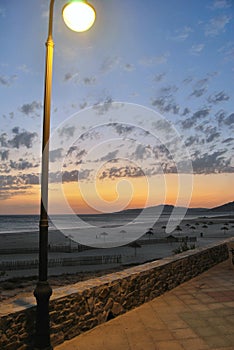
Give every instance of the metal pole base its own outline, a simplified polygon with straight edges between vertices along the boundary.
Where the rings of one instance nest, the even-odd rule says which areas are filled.
[[[35,339],[34,350],[51,350],[53,349],[50,343],[50,329],[49,322],[50,324],[49,315],[49,299],[52,294],[52,290],[48,282],[49,281],[39,281],[34,292],[34,295],[37,301],[36,320],[36,328]]]

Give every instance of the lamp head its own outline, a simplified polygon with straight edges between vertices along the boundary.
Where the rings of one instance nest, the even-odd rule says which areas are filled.
[[[94,23],[96,15],[95,9],[85,0],[72,0],[74,1],[69,1],[63,8],[62,13],[65,24],[72,30],[78,32],[82,32],[86,31],[91,28],[91,27]]]

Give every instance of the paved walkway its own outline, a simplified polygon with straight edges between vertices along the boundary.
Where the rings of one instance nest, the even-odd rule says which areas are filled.
[[[216,266],[208,271],[155,299],[131,311],[93,329],[79,336],[56,347],[55,350],[203,350],[207,349],[211,350],[234,350],[234,270],[230,268],[229,260]]]

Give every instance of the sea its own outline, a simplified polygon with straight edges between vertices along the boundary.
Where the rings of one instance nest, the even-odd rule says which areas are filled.
[[[125,212],[90,215],[51,215],[49,218],[49,229],[50,237],[55,237],[54,241],[58,242],[58,237],[63,237],[68,238],[72,241],[84,245],[101,248],[104,247],[114,247],[127,244],[136,240],[144,236],[152,227],[158,235],[172,234],[176,229],[177,225],[180,225],[182,218],[189,220],[203,216],[201,212],[193,212],[193,214],[187,213],[186,216],[176,215],[171,215],[171,213],[164,213],[156,214],[149,210],[142,213],[130,210]],[[39,229],[39,215],[0,215],[0,237],[4,235],[19,237],[18,234],[24,234],[25,239],[27,239],[27,234],[34,233],[34,238]],[[28,238],[32,240],[32,234]],[[205,213],[206,217],[210,216]]]
[[[120,227],[132,224],[132,225],[143,224],[151,223],[154,221],[154,217],[145,216],[143,219],[137,220],[136,216],[131,214],[119,215],[114,214],[88,215],[79,215],[77,222],[74,223],[74,215],[54,215],[50,216],[49,221],[49,230],[53,231],[60,228],[65,229],[78,229],[87,228],[87,224],[88,225],[101,228]],[[0,215],[0,234],[13,233],[23,233],[35,231],[38,231],[39,227],[39,215]],[[157,219],[157,222],[167,222],[169,218],[169,215],[163,215]],[[198,217],[195,215],[187,215],[185,219],[192,219]]]

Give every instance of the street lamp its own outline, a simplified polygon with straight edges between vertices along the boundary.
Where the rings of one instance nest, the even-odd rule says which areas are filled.
[[[51,350],[52,348],[50,341],[49,300],[52,294],[52,290],[47,280],[48,272],[48,186],[49,152],[50,119],[51,101],[52,75],[53,51],[54,44],[52,36],[54,0],[50,0],[49,16],[48,35],[46,43],[45,77],[44,90],[43,134],[42,148],[41,191],[41,204],[40,211],[39,234],[39,276],[37,285],[34,291],[34,295],[37,302],[35,340],[34,348],[36,349]],[[88,30],[94,23],[96,14],[94,8],[85,0],[73,0],[63,7],[63,17],[67,26],[74,31],[81,32]]]

